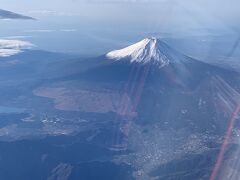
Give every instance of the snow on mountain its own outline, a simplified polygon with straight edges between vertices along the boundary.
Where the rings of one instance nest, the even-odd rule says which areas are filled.
[[[176,56],[174,50],[173,50],[166,44],[159,39],[154,37],[150,38],[147,38],[137,43],[127,47],[123,49],[117,50],[112,51],[106,54],[107,59],[112,59],[118,61],[118,60],[127,59],[132,63],[134,62],[139,63],[145,64],[150,62],[154,64],[156,64],[160,67],[167,65],[174,60],[173,56]]]
[[[29,49],[33,47],[34,45],[31,43],[26,41],[18,40],[14,40],[0,39],[0,57],[6,57],[11,56],[17,54],[21,52],[25,49]]]

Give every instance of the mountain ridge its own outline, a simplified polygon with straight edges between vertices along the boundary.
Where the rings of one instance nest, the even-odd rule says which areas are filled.
[[[0,10],[0,19],[16,19],[31,20],[35,20],[37,19],[27,16],[23,15],[13,12],[1,9]]]

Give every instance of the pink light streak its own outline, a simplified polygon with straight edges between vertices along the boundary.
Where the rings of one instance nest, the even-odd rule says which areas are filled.
[[[224,138],[223,144],[221,146],[220,151],[218,155],[217,159],[212,172],[210,177],[209,180],[215,180],[217,176],[222,163],[227,146],[232,133],[232,130],[234,126],[235,122],[240,111],[240,106],[239,104],[231,116],[228,128]]]

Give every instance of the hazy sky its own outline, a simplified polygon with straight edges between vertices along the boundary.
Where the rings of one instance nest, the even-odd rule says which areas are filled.
[[[239,34],[240,28],[240,13],[239,9],[240,5],[240,0],[0,0],[0,9],[4,9],[31,16],[39,20],[35,22],[8,22],[0,21],[0,33],[1,37],[12,36],[24,37],[38,46],[37,47],[51,50],[64,51],[84,52],[90,49],[94,46],[96,52],[102,52],[110,50],[113,48],[123,47],[130,43],[135,42],[147,36],[158,35],[160,34],[164,36],[168,33],[172,36],[179,36],[208,34],[215,35],[230,33]]]
[[[62,16],[79,16],[83,18],[94,18],[98,19],[105,18],[106,20],[127,21],[142,19],[164,23],[164,20],[171,24],[172,23],[193,23],[205,25],[218,24],[237,26],[239,21],[240,13],[239,9],[240,5],[240,0],[165,0],[30,0],[0,0],[0,8],[20,12],[29,15],[34,15],[38,17],[42,15],[47,15],[51,16],[55,15]]]

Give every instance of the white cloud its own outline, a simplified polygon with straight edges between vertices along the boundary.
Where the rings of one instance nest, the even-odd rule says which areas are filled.
[[[69,17],[74,16],[78,16],[82,14],[78,13],[66,12],[61,11],[61,12],[50,10],[35,10],[33,11],[29,11],[28,13],[30,14],[44,16],[71,16]]]
[[[25,39],[33,37],[31,36],[24,36],[20,35],[22,36],[8,36],[3,38],[6,39],[13,39],[11,40],[18,39]]]
[[[34,45],[31,43],[26,41],[18,40],[1,39],[0,40],[0,57],[6,57],[14,55],[19,53],[23,51],[21,50],[28,49],[29,49],[33,47]]]
[[[55,32],[55,30],[45,29],[38,29],[34,30],[27,30],[23,32],[32,33],[48,33]]]
[[[56,30],[58,29],[51,29],[53,30],[49,29],[36,29],[34,30],[26,30],[23,32],[30,33],[46,33],[61,32],[75,32],[79,30],[76,29],[62,29]]]
[[[64,32],[76,32],[78,30],[76,29],[62,29],[59,31]]]
[[[33,14],[37,14],[48,15],[52,15],[53,13],[53,15],[57,13],[56,11],[48,10],[36,10],[32,11],[29,11],[29,13]]]
[[[18,54],[18,53],[23,52],[21,50],[13,49],[0,49],[0,57],[6,57]]]

